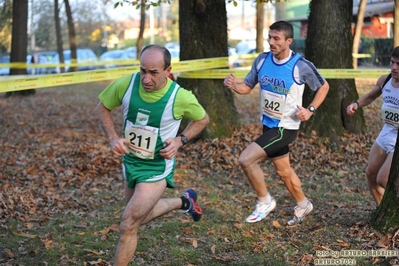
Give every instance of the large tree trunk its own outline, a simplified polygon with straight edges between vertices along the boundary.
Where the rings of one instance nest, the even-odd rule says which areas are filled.
[[[60,63],[64,63],[63,44],[61,31],[61,27],[59,13],[59,4],[58,0],[54,0],[54,15],[56,34],[57,49],[59,56],[59,61]],[[60,72],[63,73],[65,72],[65,67],[63,66],[61,67],[60,68]]]
[[[264,34],[263,36],[264,30],[264,3],[262,2],[257,2],[256,11],[257,9],[256,24],[256,47],[257,53],[265,52],[264,51]]]
[[[358,53],[359,49],[360,40],[361,36],[361,33],[363,26],[364,15],[367,2],[367,0],[361,0],[359,4],[358,12],[357,17],[357,21],[356,23],[354,36],[353,43],[353,47],[352,52],[354,53]],[[353,68],[356,69],[357,67],[358,61],[357,57],[354,56],[353,59]]]
[[[77,63],[77,51],[76,38],[76,34],[74,25],[73,18],[69,2],[69,0],[64,0],[67,17],[68,28],[69,34],[69,39],[71,54],[71,63]],[[73,72],[77,71],[77,67],[76,66],[72,66],[69,68],[69,72]]]
[[[12,26],[12,32],[10,63],[19,62],[26,62],[27,55],[28,35],[27,37],[28,14],[28,0],[20,0],[16,1],[13,1],[12,17],[13,21]],[[22,75],[27,74],[26,68],[10,68],[10,75]],[[35,93],[35,90],[31,89],[32,90],[26,90],[15,92],[17,94],[23,95],[27,95]],[[12,93],[10,92],[5,95],[9,97]]]
[[[12,26],[12,32],[11,49],[10,62],[26,62],[28,37],[27,34],[28,12],[28,0],[20,0],[18,1],[13,1],[12,20],[13,21]],[[10,75],[20,75],[27,74],[26,69],[18,68],[10,68]]]
[[[351,27],[353,2],[346,0],[337,0],[333,1],[329,0],[316,0],[310,2],[310,10],[308,32],[306,42],[305,57],[314,63],[317,68],[349,69],[352,69],[352,36]],[[325,101],[316,112],[312,119],[301,125],[302,130],[308,135],[314,130],[320,136],[330,138],[333,143],[337,143],[337,137],[343,134],[346,128],[349,132],[362,133],[365,129],[365,123],[363,113],[361,109],[352,116],[346,115],[346,107],[354,100],[358,99],[358,94],[354,79],[328,79],[330,87],[329,93]],[[314,97],[314,93],[306,89],[304,96],[304,106],[308,105]]]
[[[371,225],[377,230],[387,234],[395,232],[399,227],[399,167],[399,134],[395,146],[395,151],[393,156],[392,163],[389,176],[387,185],[380,206],[375,214],[371,218]]]
[[[144,41],[144,32],[145,28],[146,16],[145,9],[146,11],[144,0],[143,0],[140,7],[140,28],[136,46],[137,48],[137,59],[140,59],[140,54],[143,47]]]
[[[395,6],[394,13],[394,40],[393,47],[395,47],[399,46],[399,0],[395,0],[394,2]]]
[[[225,0],[179,0],[180,50],[180,60],[185,60],[200,59],[216,57],[228,57],[227,17]],[[240,123],[239,116],[234,104],[234,97],[231,91],[223,87],[221,79],[179,79],[178,82],[181,86],[187,89],[192,90],[209,114],[211,121],[203,132],[201,136],[205,138],[215,138],[225,136],[229,136],[233,133],[234,127],[239,127]]]

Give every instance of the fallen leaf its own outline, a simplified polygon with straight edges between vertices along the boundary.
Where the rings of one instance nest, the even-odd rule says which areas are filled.
[[[281,228],[281,226],[278,221],[279,220],[273,220],[272,224],[273,226],[273,227],[277,228]]]
[[[215,254],[216,249],[216,245],[213,245],[211,248],[212,255],[213,254]]]
[[[30,238],[34,238],[38,236],[36,235],[34,235],[22,232],[17,231],[13,231],[13,234],[17,236],[20,236]]]

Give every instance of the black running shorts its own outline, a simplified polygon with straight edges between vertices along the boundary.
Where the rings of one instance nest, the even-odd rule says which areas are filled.
[[[266,153],[269,158],[273,158],[281,156],[287,154],[289,151],[289,144],[294,141],[297,135],[298,130],[290,130],[282,128],[269,128],[263,125],[263,134],[257,139],[255,141]]]

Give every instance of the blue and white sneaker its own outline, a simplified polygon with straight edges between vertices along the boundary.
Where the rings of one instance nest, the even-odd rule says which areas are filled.
[[[295,206],[294,209],[294,218],[288,221],[287,224],[289,226],[293,226],[301,223],[304,219],[313,209],[313,205],[309,200],[307,206],[307,207],[303,209],[298,206]]]
[[[192,217],[194,221],[198,221],[200,220],[202,215],[202,211],[201,207],[197,204],[197,193],[192,189],[188,189],[184,192],[183,196],[189,200],[190,202],[190,208],[184,212],[186,212],[189,213]]]
[[[246,218],[246,222],[251,223],[259,222],[260,221],[264,219],[270,212],[274,210],[276,206],[276,202],[274,198],[273,197],[270,204],[266,204],[258,202],[256,205],[256,209],[255,210],[251,215]]]

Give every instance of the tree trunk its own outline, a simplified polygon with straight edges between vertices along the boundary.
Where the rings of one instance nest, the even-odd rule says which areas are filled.
[[[28,14],[28,0],[20,0],[18,1],[13,1],[12,18],[12,34],[11,47],[10,62],[26,62],[27,54],[27,50],[28,38],[27,34]],[[10,75],[20,75],[27,74],[26,69],[18,68],[10,68]]]
[[[59,61],[60,63],[64,63],[63,47],[63,43],[62,38],[60,21],[59,12],[59,5],[58,0],[54,0],[54,15],[55,25],[56,35],[57,49],[59,56]],[[60,68],[60,72],[63,73],[65,72],[65,67],[63,66],[61,67]]]
[[[393,156],[392,163],[388,180],[387,184],[382,201],[377,211],[371,218],[371,224],[373,228],[379,231],[387,234],[394,233],[399,227],[399,166],[399,133],[398,135],[395,147],[395,151]]]
[[[257,53],[261,53],[264,52],[264,37],[263,33],[264,29],[264,3],[262,2],[257,2],[256,11],[257,9],[256,24],[256,47]]]
[[[139,34],[137,40],[137,57],[138,61],[140,58],[140,54],[143,47],[144,41],[144,37],[143,39],[144,34],[146,17],[145,8],[145,4],[144,0],[143,0],[140,7],[140,27]]]
[[[12,31],[10,63],[21,62],[26,63],[27,54],[28,36],[27,37],[28,14],[28,0],[21,0],[17,1],[13,1],[12,18]],[[22,75],[27,74],[26,68],[10,68],[10,75]],[[35,90],[31,89],[32,90],[26,90],[15,92],[13,94],[25,95],[29,95],[35,93]],[[10,96],[13,92],[8,92],[6,96]]]
[[[306,42],[305,57],[314,63],[318,69],[326,68],[341,69],[348,69],[352,68],[352,36],[351,27],[353,2],[346,0],[337,0],[333,1],[329,0],[316,0],[310,2],[310,10],[308,32]],[[313,130],[320,136],[329,138],[333,143],[337,143],[337,136],[344,134],[344,129],[354,133],[361,133],[365,131],[365,123],[363,113],[361,109],[352,116],[346,115],[346,107],[354,100],[358,99],[358,94],[354,79],[329,79],[330,90],[326,99],[309,121],[301,124],[301,129],[309,136]],[[303,106],[308,106],[315,94],[308,89],[305,90]]]
[[[69,2],[69,0],[64,0],[67,17],[68,25],[69,39],[71,54],[71,63],[77,63],[77,53],[76,36],[73,18]],[[69,71],[69,72],[73,72],[77,71],[77,67],[75,66],[70,66]]]
[[[13,1],[11,0],[3,0],[1,5],[0,6],[0,28],[3,33],[4,34],[2,38],[0,38],[0,46],[4,46],[3,47],[0,51],[3,52],[9,52],[11,49],[11,41],[9,37],[10,35],[11,37],[12,25],[12,20],[13,12],[12,14],[13,7],[12,9]]]
[[[394,43],[393,47],[395,47],[399,46],[399,0],[395,0],[394,3],[395,7],[394,12]]]
[[[227,19],[226,6],[225,0],[179,0],[180,50],[180,59],[185,60],[202,59],[216,57],[228,57]],[[231,91],[225,88],[220,79],[179,79],[178,82],[182,87],[193,91],[210,116],[211,121],[200,137],[207,138],[215,138],[225,136],[231,136],[235,127],[240,127],[240,121],[234,102],[234,96]]]
[[[363,27],[364,15],[367,2],[367,0],[361,0],[359,4],[358,12],[357,16],[357,20],[355,28],[355,32],[353,42],[353,48],[352,52],[356,54],[358,53],[359,49],[360,40],[361,36],[361,32]],[[353,59],[353,68],[356,69],[357,67],[358,61],[357,57],[354,56]]]

